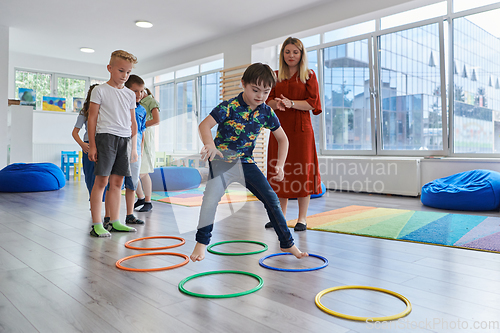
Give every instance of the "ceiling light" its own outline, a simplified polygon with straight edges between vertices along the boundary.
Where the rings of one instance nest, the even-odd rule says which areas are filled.
[[[135,22],[136,26],[143,28],[150,28],[154,25],[153,24],[147,21],[137,21]]]
[[[81,47],[80,50],[81,52],[88,53],[94,53],[95,51],[94,49],[86,47]]]

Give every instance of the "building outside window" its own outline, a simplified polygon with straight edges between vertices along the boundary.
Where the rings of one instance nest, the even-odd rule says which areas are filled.
[[[371,135],[369,78],[370,80],[368,45],[367,39],[330,47],[323,49],[323,92],[324,126],[326,134],[325,149],[330,150],[372,150]]]
[[[380,62],[379,66],[381,98],[381,114],[382,150],[443,150],[442,131],[441,81],[438,23],[429,25],[414,28],[380,36],[379,56]]]
[[[500,72],[500,43],[498,31],[492,24],[500,16],[500,9],[473,15],[453,19],[454,62],[452,67],[454,84],[454,112],[453,125],[454,153],[500,153],[500,84],[499,80]]]

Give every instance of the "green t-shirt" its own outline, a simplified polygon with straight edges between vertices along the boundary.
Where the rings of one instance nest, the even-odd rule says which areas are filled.
[[[148,121],[153,119],[152,112],[153,108],[158,108],[158,111],[160,111],[160,106],[158,102],[154,99],[152,95],[148,95],[141,100],[140,103],[146,110],[147,115],[146,116],[146,120]]]

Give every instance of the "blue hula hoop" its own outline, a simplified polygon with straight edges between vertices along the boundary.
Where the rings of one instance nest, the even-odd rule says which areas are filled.
[[[279,271],[292,272],[301,272],[318,270],[328,266],[329,262],[325,257],[319,255],[313,254],[309,254],[309,256],[318,258],[324,261],[323,265],[317,267],[300,269],[290,269],[274,267],[264,264],[264,260],[265,260],[271,257],[285,255],[291,255],[291,253],[275,253],[277,254],[272,254],[264,257],[259,260],[259,264],[263,267],[270,269]]]

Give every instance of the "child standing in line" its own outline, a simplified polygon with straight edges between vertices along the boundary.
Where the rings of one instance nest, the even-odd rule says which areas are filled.
[[[99,84],[94,84],[89,87],[84,104],[77,118],[72,134],[73,138],[78,143],[82,150],[82,157],[83,169],[85,178],[85,182],[90,196],[93,186],[95,178],[94,171],[94,162],[89,161],[88,156],[89,148],[89,144],[87,128],[88,112],[90,104],[90,98],[92,91]],[[82,141],[79,132],[85,125],[85,131],[84,136]]]
[[[144,80],[137,75],[131,74],[125,85],[128,88],[134,92],[136,96],[136,106],[135,113],[137,125],[137,133],[136,137],[132,137],[132,140],[136,140],[137,144],[137,150],[138,160],[135,162],[130,164],[131,176],[126,176],[124,181],[126,190],[125,194],[127,214],[125,221],[128,224],[144,224],[144,221],[135,217],[133,213],[134,207],[135,195],[139,180],[139,174],[141,163],[141,158],[144,141],[143,133],[146,128],[146,109],[139,103],[144,96]]]
[[[137,134],[137,125],[135,117],[136,97],[134,92],[124,86],[137,60],[135,56],[122,50],[112,52],[109,64],[107,68],[110,73],[110,80],[94,88],[91,95],[88,120],[89,152],[89,160],[95,162],[95,180],[91,195],[91,210],[93,223],[90,235],[97,237],[111,237],[110,231],[135,232],[136,229],[120,223],[119,218],[119,213],[121,198],[121,188],[124,176],[130,176],[130,163],[137,161],[137,154],[136,141],[130,139]],[[101,198],[109,180],[109,188],[107,193],[110,216],[110,222],[105,225],[101,222]]]
[[[74,139],[80,146],[82,150],[82,160],[84,175],[85,182],[89,193],[89,201],[95,178],[94,171],[94,163],[88,159],[89,145],[87,128],[88,110],[90,105],[90,101],[91,91],[99,84],[92,84],[89,88],[84,104],[77,118],[74,128],[72,132],[72,136]],[[85,126],[85,131],[83,141],[80,137],[79,133],[82,127]],[[110,211],[106,210],[104,221],[109,220],[109,212]],[[106,195],[106,188],[105,188],[102,201],[104,203]]]
[[[139,212],[147,212],[152,210],[151,195],[152,197],[152,182],[149,173],[154,173],[155,157],[155,149],[154,140],[155,134],[153,126],[160,124],[159,107],[159,103],[156,101],[148,88],[146,88],[147,96],[143,98],[140,102],[147,112],[146,120],[146,130],[144,134],[144,145],[143,156],[141,164],[140,177],[141,181],[137,189],[138,200],[134,203],[134,209],[142,206],[139,210]]]
[[[264,204],[279,240],[282,251],[291,253],[299,259],[309,255],[305,252],[301,252],[294,244],[293,238],[288,228],[277,196],[260,170],[253,160],[253,151],[256,139],[262,128],[269,128],[277,140],[279,147],[274,180],[280,181],[284,178],[283,168],[288,150],[288,140],[274,112],[265,102],[272,88],[276,83],[276,75],[268,65],[256,63],[248,67],[244,73],[241,81],[244,91],[235,98],[223,102],[213,109],[211,113],[199,125],[200,136],[204,145],[201,151],[202,159],[209,161],[210,175],[204,194],[196,236],[197,243],[190,257],[193,262],[203,260],[205,256],[205,250],[210,241],[213,225],[218,204],[228,185],[236,181],[245,186]],[[215,140],[212,138],[211,129],[218,124]]]

